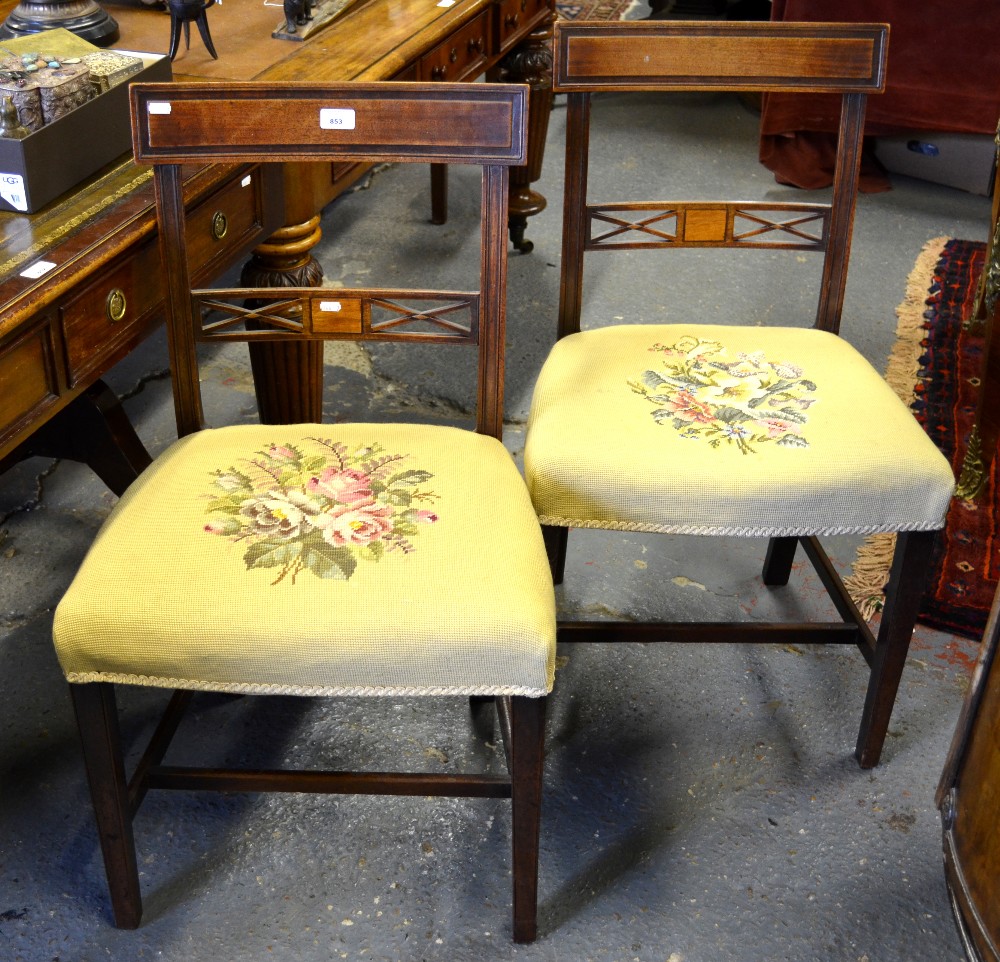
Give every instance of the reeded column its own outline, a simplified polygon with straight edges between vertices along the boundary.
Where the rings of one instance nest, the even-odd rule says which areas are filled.
[[[323,342],[293,343],[261,342],[248,345],[261,421],[268,424],[321,422],[322,418],[323,366]],[[241,286],[266,287],[313,287],[322,284],[324,270],[310,253],[322,237],[319,214],[301,223],[286,225],[253,251],[251,259],[242,270]]]

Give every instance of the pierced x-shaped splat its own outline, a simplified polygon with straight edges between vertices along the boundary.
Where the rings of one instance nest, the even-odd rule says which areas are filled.
[[[196,315],[202,318],[198,336],[202,340],[282,340],[316,336],[478,342],[480,298],[479,293],[426,291],[358,290],[317,288],[273,289],[224,289],[192,291]]]
[[[756,247],[825,250],[828,236],[829,210],[825,205],[684,203],[670,205],[647,202],[587,206],[590,229],[586,249],[685,246],[738,247]],[[597,223],[611,227],[595,234]],[[629,212],[645,214],[636,219],[626,216]]]

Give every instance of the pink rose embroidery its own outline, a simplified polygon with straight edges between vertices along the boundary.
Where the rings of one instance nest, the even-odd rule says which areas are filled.
[[[428,471],[406,465],[409,456],[387,453],[376,443],[352,449],[340,442],[314,436],[296,444],[271,444],[227,470],[215,471],[204,532],[245,546],[243,559],[247,569],[277,568],[276,584],[287,578],[293,584],[299,572],[308,571],[322,579],[346,581],[352,577],[360,561],[380,561],[388,552],[407,554],[416,550],[413,541],[423,526],[435,523],[439,515],[425,506],[438,498],[424,486],[434,476]]]
[[[322,531],[323,537],[328,543],[335,546],[346,545],[367,545],[381,538],[392,531],[392,509],[373,504],[359,508],[348,508],[339,513],[324,514],[314,521],[315,526]]]
[[[345,470],[330,467],[317,476],[310,478],[306,485],[306,490],[320,494],[334,501],[350,504],[371,498],[371,479],[363,473],[355,470]]]

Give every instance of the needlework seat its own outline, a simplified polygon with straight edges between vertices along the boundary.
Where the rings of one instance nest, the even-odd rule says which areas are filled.
[[[135,928],[142,912],[131,818],[149,788],[331,792],[512,798],[514,940],[535,939],[544,708],[553,680],[555,640],[554,594],[541,531],[520,473],[501,441],[507,171],[524,160],[526,88],[512,85],[425,85],[400,83],[329,87],[196,84],[134,85],[131,92],[137,162],[154,164],[179,440],[168,447],[126,492],[107,519],[56,613],[53,639],[77,712],[116,924]],[[195,161],[261,164],[305,157],[329,161],[466,163],[483,168],[482,219],[478,290],[316,289],[191,289],[186,259],[180,164]],[[242,771],[161,764],[184,707],[194,691],[311,696],[464,696],[495,700],[509,773]],[[477,350],[479,379],[474,430],[435,424],[369,423],[203,426],[196,346],[214,339],[298,342],[308,338],[419,341]],[[127,785],[114,697],[116,684],[177,690],[162,723]],[[346,130],[321,125],[325,110],[352,121]]]
[[[551,659],[545,631],[552,616],[544,550],[523,552],[511,546],[538,541],[537,524],[515,465],[500,441],[456,428],[405,425],[241,426],[198,432],[175,443],[127,492],[99,536],[59,609],[56,644],[69,682],[105,681],[222,691],[315,695],[414,694],[543,695],[551,685]],[[397,456],[380,472],[381,478],[412,474],[389,488],[401,499],[417,494],[410,504],[395,506],[385,498],[370,506],[371,475],[354,466],[340,469],[341,457],[368,464],[380,456],[355,457],[375,444]],[[338,516],[319,507],[352,484],[357,506]],[[467,565],[478,571],[505,571],[496,584],[467,578]],[[472,492],[495,483],[496,499],[487,507],[477,504]],[[327,458],[319,470],[302,472],[298,452],[313,460]],[[289,474],[278,493],[273,473]],[[399,541],[385,540],[391,526]]]
[[[555,580],[562,582],[569,528],[598,528],[699,535],[769,538],[762,579],[769,587],[788,583],[797,544],[802,544],[842,620],[788,624],[747,621],[662,623],[559,621],[560,641],[621,641],[833,643],[858,645],[871,669],[855,756],[866,769],[878,763],[912,632],[935,531],[942,527],[955,482],[946,461],[872,365],[839,335],[854,212],[866,96],[883,90],[888,28],[883,25],[620,22],[612,24],[556,22],[554,91],[567,94],[567,135],[558,340],[543,366],[532,401],[525,450],[525,478],[544,529]],[[592,94],[687,91],[765,93],[782,90],[839,94],[842,110],[834,190],[830,202],[633,199],[637,185],[624,201],[613,201],[615,185],[597,184],[589,163]],[[785,251],[790,258],[812,252],[824,258],[817,313],[811,327],[766,327],[735,302],[731,312],[741,323],[623,323],[585,315],[584,257],[624,250],[662,258],[666,273],[675,247]],[[887,602],[876,638],[855,606],[818,537],[873,532],[899,532]],[[632,289],[647,319],[650,305],[664,295],[634,284]],[[628,317],[628,305],[616,303],[615,313]]]
[[[832,333],[807,329],[671,324],[604,327],[570,335],[557,343],[537,384],[531,426],[530,490],[543,524],[742,537],[857,534],[876,531],[921,530],[938,524],[948,501],[951,472],[914,418],[888,385],[852,346]],[[849,390],[840,390],[845,371],[851,371]]]

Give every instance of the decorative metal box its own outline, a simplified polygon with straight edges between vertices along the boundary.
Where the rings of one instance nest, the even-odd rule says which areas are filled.
[[[128,153],[131,148],[131,130],[128,97],[129,82],[123,82],[60,115],[52,122],[34,130],[24,139],[0,138],[0,211],[34,213],[106,165]],[[147,82],[166,82],[172,79],[170,60],[163,54],[147,54],[128,51],[128,56],[138,59],[142,68],[128,80]],[[87,89],[90,94],[96,93],[88,80]],[[25,121],[18,104],[22,123],[32,129]]]
[[[115,50],[103,50],[82,57],[83,63],[89,68],[91,81],[101,94],[143,70],[143,61],[140,57]]]

